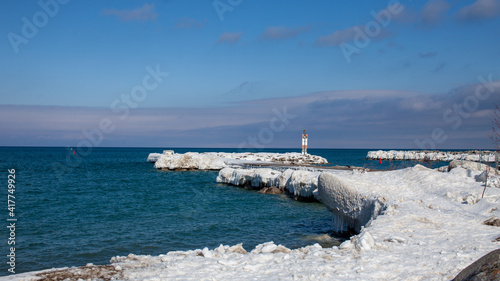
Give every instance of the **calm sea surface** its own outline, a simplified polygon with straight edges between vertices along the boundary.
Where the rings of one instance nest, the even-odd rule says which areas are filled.
[[[153,163],[145,162],[148,154],[154,152],[161,153],[164,148],[96,148],[79,162],[67,162],[68,150],[64,148],[24,148],[0,147],[0,174],[3,181],[0,185],[5,200],[0,200],[0,208],[4,209],[0,225],[2,238],[0,242],[0,275],[9,275],[7,262],[10,249],[8,242],[10,232],[7,228],[9,216],[7,198],[8,192],[7,169],[15,169],[16,182],[14,219],[16,217],[15,242],[16,273],[45,269],[54,267],[81,266],[87,263],[107,264],[110,258],[117,255],[140,254],[158,255],[175,250],[186,250],[206,247],[215,248],[220,244],[231,245],[242,243],[245,249],[250,250],[260,243],[271,241],[293,248],[309,245],[317,242],[316,237],[326,233],[332,234],[335,228],[331,215],[321,203],[308,203],[295,201],[284,195],[268,195],[232,186],[216,183],[217,172],[194,171],[184,172],[159,171],[153,168]],[[310,149],[309,153],[326,157],[332,164],[363,166],[382,169],[404,164],[364,160],[368,150]],[[199,151],[234,152],[234,149],[177,149],[176,152]],[[268,149],[267,152],[289,152],[295,150],[285,149]]]

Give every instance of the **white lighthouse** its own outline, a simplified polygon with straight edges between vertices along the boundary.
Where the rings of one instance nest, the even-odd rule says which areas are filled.
[[[305,155],[307,154],[307,149],[308,137],[305,130],[304,129],[302,136],[302,154]]]

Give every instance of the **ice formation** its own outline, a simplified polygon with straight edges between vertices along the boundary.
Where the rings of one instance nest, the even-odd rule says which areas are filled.
[[[318,193],[320,201],[335,215],[337,226],[340,227],[346,226],[353,229],[358,232],[372,220],[378,216],[384,207],[385,198],[373,192],[371,188],[371,183],[358,179],[354,181],[347,177],[330,173],[322,173],[319,179],[319,188]]]
[[[488,151],[484,155],[479,152],[475,151],[465,152],[453,152],[431,151],[398,151],[394,150],[386,151],[379,150],[377,151],[369,151],[367,155],[367,159],[374,160],[409,160],[422,161],[420,160],[429,161],[444,161],[463,160],[479,162],[495,162],[495,156],[494,152]]]
[[[219,170],[228,166],[264,163],[272,164],[274,163],[296,165],[321,164],[326,164],[329,162],[324,158],[319,156],[307,154],[305,155],[298,153],[253,153],[249,152],[245,153],[219,153],[211,152],[203,153],[189,152],[182,154],[176,154],[170,150],[162,154],[152,153],[148,156],[148,161],[155,162],[155,168],[160,169],[168,169],[172,170],[187,169]]]
[[[247,186],[255,188],[259,188],[275,186],[282,190],[286,190],[298,197],[311,198],[316,197],[317,193],[319,172],[313,172],[288,169],[283,172],[272,169],[243,169],[225,168],[220,171],[217,178],[217,182],[230,184],[238,186]]]
[[[217,182],[230,184],[238,186],[247,186],[255,188],[269,187],[274,186],[279,186],[279,182],[278,177],[280,177],[282,173],[278,171],[271,169],[267,168],[257,169],[241,169],[225,168],[220,170],[218,176],[216,180]]]
[[[147,158],[147,162],[153,162],[153,163],[157,161],[161,156],[163,154],[157,153],[150,153]]]
[[[337,247],[323,248],[317,244],[297,249],[289,249],[271,242],[263,243],[248,252],[241,244],[233,246],[222,245],[213,249],[202,249],[170,252],[158,256],[136,255],[111,257],[111,264],[105,268],[94,266],[96,272],[117,276],[122,280],[290,280],[298,279],[307,280],[451,280],[463,269],[482,256],[500,246],[500,227],[484,223],[500,216],[500,189],[488,187],[482,198],[484,183],[475,179],[484,172],[472,167],[458,166],[448,171],[441,172],[418,165],[414,167],[392,171],[363,173],[348,171],[329,171],[319,175],[319,198],[348,223],[360,225],[367,220],[371,222],[362,226],[359,234]],[[286,186],[295,170],[287,170],[277,173],[269,170],[253,172],[252,177],[244,178],[246,172],[224,169],[219,172],[232,181],[237,182],[243,179],[251,184],[260,184],[264,182]],[[47,274],[54,270],[1,277],[6,280],[37,280],[36,274]],[[383,207],[380,212],[374,211],[369,204],[378,200]],[[56,269],[65,271],[69,274],[77,274],[82,268]],[[298,171],[296,178],[302,178],[307,171]],[[256,183],[251,182],[260,176]]]

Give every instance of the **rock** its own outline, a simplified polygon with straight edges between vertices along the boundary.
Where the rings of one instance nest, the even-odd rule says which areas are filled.
[[[228,250],[229,252],[233,252],[243,254],[247,254],[247,251],[242,247],[242,243],[241,243],[239,244],[238,244],[229,248]]]
[[[167,155],[171,156],[174,155],[174,151],[172,150],[163,150],[163,155]]]
[[[473,281],[481,281],[496,280],[500,280],[500,248],[485,255],[467,267],[458,274],[452,281],[466,281],[464,280]]]
[[[458,167],[462,167],[462,168],[471,170],[476,171],[486,171],[488,168],[488,174],[493,175],[496,173],[496,170],[488,165],[476,162],[471,161],[459,160],[453,160],[448,166],[448,171],[450,171],[455,168]]]
[[[500,227],[500,218],[494,216],[492,217],[491,217],[484,221],[483,224],[487,225]]]
[[[283,191],[279,189],[279,188],[275,186],[270,186],[272,187],[266,187],[260,190],[259,193],[270,194],[279,194],[283,193]]]

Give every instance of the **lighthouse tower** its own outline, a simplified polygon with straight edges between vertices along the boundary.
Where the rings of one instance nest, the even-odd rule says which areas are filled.
[[[307,154],[307,149],[308,137],[305,130],[304,129],[302,136],[302,154],[305,155]]]

